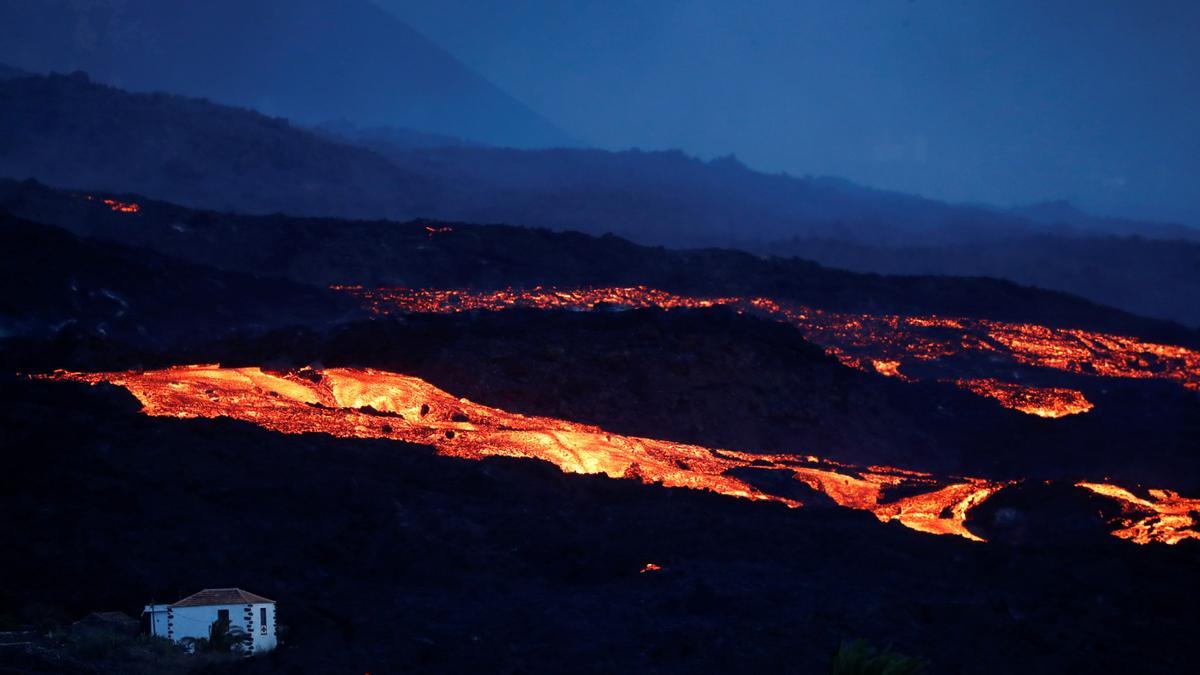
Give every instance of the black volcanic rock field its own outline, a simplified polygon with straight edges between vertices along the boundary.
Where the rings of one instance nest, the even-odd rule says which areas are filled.
[[[1177,325],[1135,317],[1069,296],[992,280],[853,274],[795,260],[764,260],[724,250],[681,252],[636,246],[622,240],[510,227],[232,216],[140,200],[138,213],[117,212],[99,200],[11,182],[0,203],[22,214],[37,213],[90,239],[16,219],[6,221],[12,279],[5,360],[14,371],[113,370],[208,362],[295,367],[312,364],[378,368],[417,375],[447,390],[496,407],[600,425],[622,433],[752,451],[810,453],[847,461],[1003,478],[1103,479],[1110,476],[1151,486],[1196,492],[1200,436],[1195,393],[1165,382],[1057,375],[1055,381],[1082,391],[1098,408],[1087,414],[1053,421],[1030,417],[936,382],[906,383],[844,367],[791,328],[717,308],[683,313],[652,311],[588,313],[529,311],[373,320],[345,295],[327,290],[330,283],[493,288],[547,283],[565,286],[648,284],[690,294],[760,293],[840,310],[962,315],[1109,331],[1183,345],[1200,345],[1200,334]],[[985,361],[950,364],[960,377],[995,370]],[[1034,380],[1048,373],[1026,368]]]
[[[0,214],[0,246],[5,252],[0,278],[5,290],[0,311],[0,329],[5,335],[36,339],[76,334],[116,339],[142,346],[158,346],[208,340],[237,329],[259,330],[297,323],[319,325],[342,316],[355,316],[354,305],[320,290],[279,279],[266,279],[247,274],[226,272],[122,245],[85,240],[63,230]]]
[[[144,418],[131,398],[118,389],[8,380],[3,381],[4,514],[26,527],[1,533],[5,559],[0,602],[23,621],[64,621],[97,608],[133,610],[145,601],[189,593],[197,584],[234,582],[252,587],[279,601],[287,649],[239,664],[238,672],[542,671],[568,661],[577,672],[687,672],[696,670],[822,672],[831,652],[845,636],[860,636],[929,658],[935,672],[1187,672],[1193,660],[1189,639],[1197,624],[1196,545],[1138,547],[1094,531],[1056,532],[1052,542],[982,544],[915,533],[860,513],[816,508],[794,510],[685,490],[648,488],[634,482],[574,475],[528,460],[461,461],[393,442],[334,439],[322,435],[280,436],[237,421]],[[93,672],[84,664],[33,661],[18,672]],[[663,570],[640,573],[648,562]]]
[[[658,284],[684,293],[759,292],[855,311],[947,312],[1115,331],[1181,344],[1197,344],[1195,332],[1057,294],[990,280],[879,277],[719,251],[674,252],[574,234],[421,221],[403,224],[220,215],[123,197],[137,213],[30,184],[7,184],[5,208],[70,228],[71,232],[6,215],[3,380],[5,483],[0,505],[9,520],[0,602],[14,624],[50,625],[109,607],[136,613],[144,602],[223,583],[247,586],[281,602],[286,649],[233,668],[243,672],[540,671],[566,661],[582,672],[732,670],[821,672],[840,641],[860,637],[929,659],[932,672],[1184,672],[1192,661],[1188,639],[1197,625],[1196,541],[1138,546],[1108,535],[1115,505],[1060,481],[1112,479],[1197,494],[1197,395],[1169,382],[1069,376],[1097,408],[1056,421],[1031,417],[939,382],[910,383],[846,367],[788,326],[723,308],[581,312],[532,310],[371,318],[328,282],[493,287],[536,284]],[[811,453],[843,461],[1027,481],[974,508],[966,524],[990,542],[921,534],[800,492],[809,505],[799,510],[600,476],[565,475],[538,461],[513,459],[457,460],[401,442],[280,435],[238,421],[146,418],[123,389],[30,380],[12,373],[138,369],[204,362],[286,369],[309,365],[371,367],[416,375],[454,394],[504,409],[595,424],[617,432],[747,451]],[[52,655],[23,655],[20,667],[32,672],[91,672],[92,665]],[[746,480],[778,481],[749,469]]]
[[[1087,414],[1050,421],[1010,410],[951,386],[933,382],[909,383],[844,367],[790,327],[717,309],[580,313],[519,310],[473,315],[433,316],[343,324],[325,333],[285,329],[254,338],[239,337],[166,358],[113,363],[109,368],[158,367],[180,362],[294,368],[306,365],[369,367],[414,375],[470,400],[512,411],[595,424],[614,432],[752,452],[810,454],[862,465],[876,464],[994,478],[1099,479],[1109,477],[1191,493],[1199,492],[1200,419],[1196,415],[1196,395],[1168,383],[1075,380],[1098,406]]]
[[[543,284],[566,286],[643,284],[677,292],[702,295],[761,294],[832,310],[963,315],[1116,332],[1185,345],[1200,345],[1200,331],[1168,321],[1148,319],[1067,294],[990,278],[925,276],[892,276],[847,272],[797,258],[765,258],[727,249],[678,250],[636,245],[622,238],[503,225],[483,225],[419,219],[405,222],[294,217],[285,215],[251,216],[188,208],[131,194],[57,190],[33,181],[0,181],[0,208],[20,217],[70,230],[80,236],[138,247],[222,270],[283,279],[318,287],[334,284],[452,288],[497,288]],[[107,198],[140,205],[137,213],[116,212],[101,201]]]

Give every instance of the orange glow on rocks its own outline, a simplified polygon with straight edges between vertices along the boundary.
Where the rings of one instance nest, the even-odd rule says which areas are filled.
[[[1194,391],[1200,391],[1200,352],[1182,347],[1145,342],[1135,338],[1073,329],[1058,329],[1026,324],[1007,324],[996,322],[979,322],[987,327],[990,336],[1016,360],[1022,363],[1081,374],[1125,378],[1159,378],[1173,380]]]
[[[285,433],[319,432],[341,437],[394,439],[433,446],[439,454],[468,459],[498,456],[533,458],[552,463],[565,472],[598,474],[673,487],[707,490],[731,497],[779,502],[792,507],[803,506],[799,500],[762,491],[737,475],[739,469],[779,470],[843,507],[868,511],[881,521],[895,521],[920,532],[956,535],[981,542],[965,525],[968,511],[1007,484],[975,478],[945,477],[890,467],[857,467],[811,457],[753,454],[616,434],[591,426],[553,418],[524,416],[460,399],[418,378],[376,370],[344,368],[274,372],[253,368],[224,368],[209,364],[156,370],[85,374],[59,372],[50,378],[95,384],[106,382],[126,388],[141,402],[144,414],[180,418],[233,418]]]
[[[899,368],[902,365],[900,361],[879,359],[872,359],[871,363],[876,372],[883,375],[907,380],[908,378],[900,372]]]
[[[932,534],[951,534],[977,541],[984,541],[965,527],[968,511],[1008,484],[965,477],[949,481],[926,474],[887,467],[871,467],[865,471],[857,471],[852,467],[829,462],[830,466],[840,469],[796,467],[794,471],[795,478],[832,499],[838,506],[871,512],[882,522],[897,521],[911,529]],[[888,489],[924,486],[917,494],[897,499],[884,499]]]
[[[339,437],[392,439],[433,446],[439,454],[467,459],[497,456],[532,458],[550,462],[565,472],[596,474],[667,486],[706,490],[733,497],[780,502],[791,507],[803,507],[802,501],[760,490],[736,475],[738,469],[779,470],[842,507],[870,512],[882,522],[895,521],[917,531],[983,541],[965,526],[969,511],[1014,482],[937,475],[886,466],[861,467],[810,456],[747,453],[609,433],[601,428],[553,418],[525,416],[459,399],[419,378],[370,369],[343,368],[273,372],[255,368],[225,368],[215,365],[193,365],[156,370],[103,373],[56,373],[47,379],[112,384],[126,388],[140,401],[146,415],[182,418],[228,418],[245,421],[282,433],[325,433]],[[1112,484],[1081,482],[1076,485],[1118,502],[1123,515],[1112,522],[1115,536],[1141,544],[1156,542],[1171,544],[1200,536],[1200,499],[1189,499],[1169,490],[1149,489],[1145,498]]]
[[[1156,378],[1174,381],[1189,389],[1200,392],[1200,352],[1188,348],[1145,342],[1135,338],[1075,329],[1059,329],[1036,325],[956,317],[851,314],[790,305],[768,298],[718,297],[689,297],[643,286],[569,289],[542,287],[485,291],[386,288],[372,289],[355,286],[333,287],[356,296],[374,313],[412,312],[445,313],[482,310],[491,311],[516,307],[585,310],[606,306],[671,309],[728,306],[740,311],[763,315],[790,324],[845,365],[911,381],[901,369],[908,363],[937,361],[967,354],[985,355],[991,359],[1084,375],[1130,378]],[[993,379],[959,379],[954,383],[977,394],[993,398],[1006,407],[1046,418],[1088,412],[1093,406],[1079,391],[1063,388],[1039,388]]]
[[[138,213],[140,210],[140,206],[136,203],[126,203],[110,199],[106,199],[102,202],[115,212],[130,213]]]
[[[1200,499],[1185,498],[1170,490],[1151,489],[1147,491],[1147,497],[1139,497],[1131,491],[1111,484],[1103,483],[1079,482],[1079,487],[1114,500],[1120,504],[1122,513],[1112,524],[1117,528],[1112,532],[1115,536],[1141,544],[1156,542],[1175,544],[1187,538],[1200,539]]]
[[[662,567],[660,565],[653,563],[647,563],[639,572],[643,574],[653,572],[661,571]]]
[[[1094,406],[1078,391],[1066,388],[1046,387],[1033,387],[1003,382],[995,379],[960,379],[955,382],[959,386],[980,395],[994,398],[1005,407],[1041,417],[1056,418],[1090,411]]]
[[[122,202],[111,199],[104,199],[100,201],[107,206],[114,212],[127,213],[137,213],[141,210],[139,204],[131,202]],[[91,195],[87,195],[83,198],[90,201],[95,201],[95,197]]]

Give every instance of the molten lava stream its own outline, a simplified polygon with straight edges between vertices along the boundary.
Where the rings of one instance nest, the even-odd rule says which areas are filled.
[[[1072,389],[1052,387],[1050,388],[1026,386],[1003,382],[995,379],[961,379],[956,381],[957,385],[974,393],[996,399],[1005,407],[1041,417],[1056,418],[1090,411],[1094,406],[1080,392]]]
[[[602,303],[633,308],[692,308],[725,306],[770,317],[793,326],[845,365],[908,381],[913,379],[901,370],[906,362],[935,360],[975,352],[994,360],[1084,375],[1139,379],[1156,378],[1174,381],[1188,389],[1200,392],[1200,352],[1183,347],[1145,342],[1136,338],[1074,329],[956,317],[850,314],[787,305],[767,297],[689,297],[647,287],[506,289],[487,291],[387,288],[369,289],[358,286],[337,286],[333,289],[351,294],[377,315],[398,312],[448,313],[516,307],[588,310]],[[928,493],[891,502],[881,502],[882,487],[901,474],[910,483],[928,478],[925,474],[875,467],[866,474],[847,466],[834,470],[808,467],[795,471],[795,477],[844,506],[871,511],[882,520],[897,520],[914,529],[976,538],[963,525],[967,511],[1004,486],[973,478],[942,484]],[[1080,486],[1119,502],[1127,514],[1113,534],[1141,543],[1155,541],[1174,543],[1189,537],[1200,538],[1197,502],[1167,490],[1149,490],[1151,499],[1143,499],[1120,487],[1082,482]],[[1020,412],[1050,418],[1085,413],[1095,407],[1080,391],[1059,387],[1035,387],[991,378],[979,379],[959,378],[953,384]],[[774,498],[751,492],[756,498]],[[779,464],[793,463],[777,458]]]
[[[102,199],[102,203],[109,207],[113,212],[128,213],[136,213],[140,212],[141,208],[139,204],[131,202],[122,202],[111,199]],[[91,195],[87,195],[83,198],[89,201],[95,201],[95,197]]]
[[[964,526],[968,511],[1006,484],[974,478],[941,478],[919,472],[878,466],[862,468],[806,457],[787,455],[759,455],[610,433],[600,428],[552,418],[524,416],[459,399],[419,378],[369,369],[342,368],[271,373],[258,369],[195,365],[156,370],[85,374],[59,372],[52,379],[97,383],[106,382],[125,387],[141,402],[145,415],[179,417],[225,417],[251,422],[282,433],[324,432],[338,437],[387,438],[434,446],[440,454],[471,459],[493,456],[528,457],[551,462],[567,473],[598,473],[668,486],[708,490],[733,497],[780,502],[796,508],[798,501],[763,491],[732,475],[731,470],[747,467],[782,470],[844,507],[869,511],[883,522],[894,520],[917,531],[953,535],[982,541]],[[905,488],[911,495],[890,501],[884,493],[891,488]]]
[[[398,312],[450,313],[477,310],[499,310],[514,307],[587,310],[601,304],[635,308],[695,308],[723,306],[764,315],[796,327],[803,335],[849,366],[910,381],[901,369],[909,361],[932,361],[969,353],[985,354],[989,359],[1080,374],[1127,378],[1158,378],[1172,380],[1187,388],[1200,392],[1200,352],[1182,347],[1149,343],[1130,337],[1070,329],[957,317],[880,315],[842,313],[788,305],[769,298],[721,297],[689,297],[643,286],[563,289],[541,287],[484,291],[392,288],[368,289],[357,286],[333,286],[335,290],[352,294],[377,315]],[[962,379],[955,383],[967,390],[999,401],[1005,407],[1041,417],[1059,417],[1088,412],[1093,406],[1080,391],[1062,388],[1037,388],[1013,382]]]
[[[1148,490],[1149,498],[1139,497],[1129,490],[1114,485],[1102,483],[1078,482],[1077,486],[1116,501],[1121,506],[1122,514],[1113,524],[1117,526],[1112,535],[1142,544],[1157,542],[1175,544],[1187,538],[1200,539],[1200,499],[1184,498],[1174,491],[1157,489]]]

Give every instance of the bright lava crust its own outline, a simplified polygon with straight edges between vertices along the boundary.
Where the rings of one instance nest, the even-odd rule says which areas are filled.
[[[968,477],[949,477],[883,466],[856,467],[810,456],[753,454],[609,433],[601,428],[553,418],[520,415],[460,399],[416,377],[368,369],[342,368],[272,372],[256,368],[224,368],[214,365],[192,365],[155,370],[102,373],[54,373],[49,379],[112,384],[126,388],[141,402],[145,415],[185,418],[229,418],[251,422],[280,433],[320,432],[340,437],[393,439],[429,445],[444,455],[468,459],[498,456],[534,458],[552,463],[565,472],[599,474],[666,486],[707,490],[732,497],[779,502],[795,508],[803,505],[799,499],[771,494],[738,477],[738,469],[778,470],[843,507],[868,511],[884,522],[895,521],[920,532],[955,535],[982,542],[981,538],[965,527],[969,511],[1011,483]],[[1160,542],[1172,544],[1190,537],[1200,538],[1194,514],[1200,510],[1200,500],[1187,499],[1167,490],[1150,490],[1148,499],[1109,484],[1079,483],[1080,487],[1118,502],[1123,514],[1114,524],[1114,535],[1139,543]]]
[[[1128,378],[1160,378],[1174,381],[1191,390],[1200,391],[1200,352],[1181,347],[1146,342],[1130,337],[1073,329],[1058,329],[1037,325],[964,318],[839,313],[800,306],[790,306],[768,298],[722,297],[691,297],[642,286],[628,287],[561,289],[546,287],[485,291],[387,288],[371,289],[358,286],[334,286],[336,290],[351,294],[377,314],[413,312],[443,313],[523,307],[528,308],[586,310],[607,306],[627,308],[702,308],[723,306],[772,318],[796,327],[806,337],[849,366],[907,380],[914,379],[901,370],[906,363],[931,362],[968,354],[984,355],[992,359],[1080,375]],[[1080,391],[1059,387],[1038,387],[990,378],[954,378],[949,381],[973,393],[995,399],[1005,407],[1041,417],[1054,418],[1089,412],[1094,406]]]

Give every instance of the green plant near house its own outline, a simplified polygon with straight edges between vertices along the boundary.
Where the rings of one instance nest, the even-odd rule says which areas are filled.
[[[863,640],[845,641],[839,647],[830,664],[829,675],[919,675],[925,672],[927,662],[923,659],[894,652],[889,648],[879,650]]]
[[[202,644],[197,643],[197,650],[209,651],[223,653],[241,650],[248,638],[244,629],[239,626],[232,626],[229,618],[219,618],[212,623],[210,627],[208,640]]]

